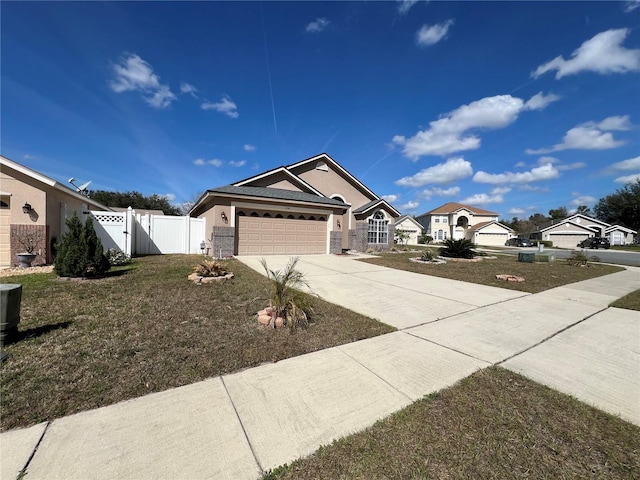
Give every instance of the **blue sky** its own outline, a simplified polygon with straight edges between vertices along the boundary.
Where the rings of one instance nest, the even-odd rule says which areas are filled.
[[[92,182],[90,188],[166,195],[174,204],[191,200],[201,192],[325,152],[403,213],[422,213],[452,200],[499,212],[502,218],[522,217],[562,206],[593,205],[598,200],[640,177],[640,2],[438,2],[434,1],[336,2],[1,2],[1,154],[65,183],[69,177]]]

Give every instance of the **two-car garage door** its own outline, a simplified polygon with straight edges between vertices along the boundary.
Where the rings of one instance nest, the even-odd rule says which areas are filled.
[[[236,226],[238,234],[238,255],[303,254],[327,254],[327,222],[323,220],[318,220],[238,216]]]

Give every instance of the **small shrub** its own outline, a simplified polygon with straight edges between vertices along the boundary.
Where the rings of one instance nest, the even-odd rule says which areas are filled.
[[[459,239],[455,240],[451,239],[447,239],[443,241],[444,246],[440,250],[440,255],[446,257],[471,259],[478,254],[475,250],[475,244],[466,239]]]
[[[299,259],[298,257],[292,257],[286,267],[281,270],[270,270],[264,258],[260,261],[263,267],[271,284],[271,294],[270,301],[271,305],[275,310],[275,318],[280,317],[284,319],[286,325],[292,330],[300,325],[304,326],[308,326],[308,315],[312,310],[306,294],[298,289],[309,285],[304,278],[304,274],[295,268]]]
[[[577,251],[572,252],[571,256],[566,261],[567,265],[575,266],[590,267],[589,262],[598,262],[601,260],[596,256],[590,256],[583,250]]]
[[[100,275],[109,270],[110,264],[104,253],[101,241],[97,235],[93,226],[93,220],[89,217],[83,226],[75,211],[72,216],[66,223],[68,230],[57,247],[57,254],[54,261],[54,269],[57,275],[64,277],[87,277]]]
[[[420,259],[421,261],[430,262],[434,260],[435,258],[435,256],[431,250],[424,250],[421,255]]]
[[[105,254],[111,266],[121,266],[130,264],[132,261],[131,257],[127,254],[115,248],[111,248],[106,251]]]
[[[215,260],[204,260],[199,264],[194,267],[193,271],[198,275],[204,277],[214,277],[223,276],[228,273],[224,264]]]

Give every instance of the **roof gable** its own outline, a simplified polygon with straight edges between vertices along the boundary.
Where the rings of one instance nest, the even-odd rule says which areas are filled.
[[[580,230],[583,230],[589,233],[596,233],[591,227],[571,221],[562,221],[557,223],[553,224],[539,230],[540,232],[544,232],[548,231],[565,226],[565,229],[567,224]]]
[[[337,162],[326,153],[322,153],[287,166],[286,168],[294,174],[303,167],[308,166],[309,163],[319,164],[317,162],[323,162],[329,166],[334,171],[344,178],[355,188],[363,193],[367,197],[373,200],[377,200],[381,198],[372,191],[356,178]]]
[[[370,202],[358,208],[353,210],[353,213],[357,215],[364,214],[379,208],[383,208],[392,213],[394,217],[400,217],[400,212],[399,212],[387,202],[383,199],[379,199]]]
[[[7,167],[28,177],[42,184],[52,188],[66,195],[69,195],[81,201],[90,206],[93,206],[106,211],[111,211],[111,208],[103,205],[93,200],[88,197],[77,192],[53,179],[3,156],[0,156],[0,165]]]
[[[283,178],[289,181],[294,186],[305,192],[315,194],[319,196],[324,196],[323,194],[299,177],[294,174],[285,167],[282,166],[268,171],[232,184],[234,186],[248,186],[268,188],[270,180],[274,183],[280,182]]]
[[[406,222],[411,223],[416,227],[420,229],[421,229],[425,228],[411,216],[409,215],[403,215],[395,221],[395,225],[398,226],[398,225]]]
[[[497,221],[484,221],[486,222],[481,222],[472,226],[468,227],[470,231],[479,231],[492,225],[496,225],[508,231],[512,232],[515,231],[511,228]]]

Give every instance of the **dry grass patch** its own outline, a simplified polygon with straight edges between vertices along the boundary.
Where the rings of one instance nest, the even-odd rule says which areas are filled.
[[[610,306],[620,308],[633,310],[640,311],[640,290],[636,290],[612,303]]]
[[[505,255],[499,255],[495,258],[486,258],[479,262],[454,262],[450,261],[444,265],[439,265],[410,262],[409,258],[420,256],[415,253],[404,253],[382,254],[374,258],[362,259],[361,261],[393,268],[439,277],[504,288],[533,293],[537,293],[552,288],[625,270],[621,267],[592,263],[590,268],[570,266],[563,260],[557,260],[551,263],[530,263],[518,262],[517,257]],[[514,275],[525,278],[525,282],[520,283],[497,280],[496,275],[503,274]]]
[[[200,258],[184,255],[138,257],[133,265],[115,268],[106,278],[87,281],[60,281],[52,273],[3,278],[4,283],[23,283],[23,295],[18,340],[2,350],[11,356],[1,365],[2,430],[29,425],[235,371],[390,332],[394,328],[317,298],[312,298],[314,312],[308,328],[294,331],[268,329],[258,326],[254,314],[267,303],[269,285],[266,278],[233,259],[225,265],[236,275],[233,281],[198,286],[186,278]]]
[[[269,473],[264,479],[532,479],[570,479],[583,478],[632,479],[640,477],[640,428],[504,369],[494,367],[476,373],[450,388],[417,402],[360,433],[344,438],[318,450],[314,455]]]

